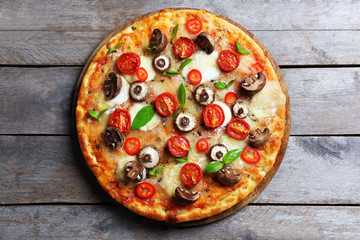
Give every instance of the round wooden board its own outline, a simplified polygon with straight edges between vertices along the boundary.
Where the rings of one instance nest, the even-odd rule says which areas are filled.
[[[274,176],[278,169],[281,163],[286,151],[290,134],[291,120],[290,100],[286,84],[284,78],[278,65],[271,54],[261,41],[254,36],[251,32],[241,25],[226,17],[215,13],[209,12],[225,20],[234,25],[243,31],[258,44],[270,61],[279,79],[282,90],[286,97],[286,111],[287,111],[283,142],[276,161],[273,167],[251,193],[244,199],[232,207],[216,215],[203,219],[194,221],[179,223],[169,223],[161,221],[157,221],[145,218],[149,222],[169,226],[184,227],[197,226],[206,224],[223,219],[235,213],[255,199],[266,187]],[[140,16],[126,23],[115,30],[111,33],[101,42],[90,56],[83,69],[77,82],[73,102],[73,125],[77,147],[81,154],[80,146],[78,142],[76,124],[76,116],[75,112],[78,98],[78,93],[82,83],[83,78],[86,73],[89,66],[99,49],[104,45],[114,36],[123,30],[146,17],[159,13],[162,10],[157,10]],[[201,9],[189,8],[172,8],[171,10],[177,11],[180,10],[199,10]],[[115,203],[119,204],[119,203],[114,200]]]

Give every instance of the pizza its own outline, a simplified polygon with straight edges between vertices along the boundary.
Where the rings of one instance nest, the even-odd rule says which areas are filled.
[[[288,135],[285,130],[289,122],[286,96],[272,64],[262,48],[238,25],[222,17],[204,10],[184,9],[166,9],[146,15],[119,29],[100,46],[84,71],[76,103],[76,124],[78,140],[84,159],[102,187],[111,197],[133,212],[151,219],[171,223],[180,223],[204,219],[220,214],[247,199],[282,158],[281,150],[286,146]]]

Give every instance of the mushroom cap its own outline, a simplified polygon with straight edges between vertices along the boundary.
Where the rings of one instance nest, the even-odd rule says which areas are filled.
[[[169,70],[171,66],[171,60],[167,55],[161,54],[159,54],[155,56],[152,62],[152,65],[155,70],[161,73],[162,73]]]
[[[209,33],[205,32],[201,32],[197,37],[195,41],[199,47],[203,50],[208,54],[211,54],[214,50],[215,42],[211,35]]]
[[[125,172],[127,177],[132,180],[135,181],[140,182],[144,180],[146,176],[146,171],[145,167],[140,164],[139,162],[135,161],[129,161],[129,162],[125,164],[124,169]]]
[[[186,204],[191,204],[196,202],[199,198],[199,193],[196,191],[192,191],[191,189],[187,188],[183,188],[177,187],[175,190],[175,198],[179,201]]]
[[[216,172],[216,177],[218,181],[224,185],[230,186],[233,185],[237,184],[240,180],[241,178],[241,174],[237,173],[230,164],[228,164],[220,170]]]
[[[111,99],[115,98],[119,93],[121,89],[122,85],[122,81],[120,76],[119,76],[113,72],[112,72],[108,74],[108,79],[104,81],[103,89],[104,89],[106,99],[110,100]]]
[[[123,135],[118,128],[114,127],[107,127],[104,134],[106,145],[107,145],[114,149],[120,148],[123,144],[124,143],[124,139]]]
[[[214,102],[215,98],[215,92],[213,87],[203,84],[199,84],[201,85],[197,86],[194,92],[196,101],[198,102],[198,104],[205,106],[210,104]]]
[[[157,54],[160,53],[166,48],[167,44],[167,38],[165,34],[160,30],[158,29],[154,29],[153,31],[153,35],[151,39],[150,40],[150,47],[156,46],[156,47],[153,52]]]
[[[176,115],[175,122],[175,123],[179,130],[183,132],[188,132],[192,131],[195,127],[197,122],[196,119],[191,113],[183,111],[181,111]]]
[[[222,144],[218,143],[220,144],[215,144],[211,147],[210,152],[210,158],[215,161],[222,161],[223,157],[228,151],[228,149],[226,145]]]
[[[259,72],[255,75],[251,74],[242,81],[241,86],[241,90],[245,93],[249,95],[253,95],[261,91],[264,87],[266,83],[266,76],[264,73],[260,72]]]
[[[249,141],[251,145],[255,147],[259,147],[263,145],[269,140],[270,136],[270,130],[267,128],[265,128],[262,132],[258,127],[255,131],[251,131],[249,134]]]
[[[136,101],[145,101],[150,95],[150,87],[148,83],[147,82],[135,81],[137,82],[133,82],[130,86],[129,93],[130,91],[130,96]]]
[[[152,168],[156,166],[159,162],[160,157],[160,153],[159,149],[155,146],[150,144],[146,146],[141,149],[137,156],[137,160],[146,168]]]
[[[235,116],[239,118],[245,118],[249,113],[249,109],[247,103],[244,102],[240,100],[235,103],[232,108],[232,111]]]

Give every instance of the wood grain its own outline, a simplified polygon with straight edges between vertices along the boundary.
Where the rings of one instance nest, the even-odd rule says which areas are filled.
[[[306,0],[294,2],[262,1],[258,0],[237,2],[228,0],[220,1],[214,1],[186,0],[175,3],[164,0],[116,1],[89,1],[82,0],[70,1],[58,1],[54,4],[50,2],[18,0],[14,1],[0,1],[0,30],[112,30],[139,15],[159,9],[180,7],[203,8],[230,18],[251,30],[308,30],[341,29],[360,29],[360,16],[358,12],[360,1],[316,1]]]
[[[37,68],[26,68],[4,67],[0,69],[0,134],[71,134],[71,106],[73,93],[81,68],[75,67]],[[287,83],[292,104],[292,114],[293,118],[291,134],[296,135],[323,134],[360,134],[360,97],[360,68],[297,68],[295,69],[283,69],[283,73]],[[14,121],[26,117],[26,121]]]
[[[68,239],[72,238],[81,239],[191,239],[310,239],[360,239],[360,208],[356,207],[286,206],[248,206],[237,213],[221,221],[210,224],[212,225],[184,229],[162,226],[148,223],[143,219],[113,205],[101,206],[63,206],[12,206],[0,207],[0,222],[1,236],[5,239],[40,239],[45,238]]]
[[[0,204],[62,203],[81,203],[88,204],[110,202],[109,198],[95,183],[94,179],[76,153],[72,136],[0,136],[0,150],[1,154],[0,169]],[[285,157],[277,173],[269,185],[254,202],[263,204],[272,203],[301,204],[360,204],[360,185],[355,183],[359,182],[360,152],[360,137],[290,137],[289,143]]]

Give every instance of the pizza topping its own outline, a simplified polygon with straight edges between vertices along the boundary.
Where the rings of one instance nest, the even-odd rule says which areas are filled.
[[[125,164],[124,169],[127,177],[133,181],[135,181],[140,182],[144,180],[146,176],[146,171],[145,167],[138,162],[136,161],[129,161],[129,162]]]
[[[190,57],[194,53],[195,49],[194,43],[188,38],[184,37],[180,37],[174,44],[174,51],[175,55],[181,58],[186,59]]]
[[[191,19],[187,21],[185,25],[186,28],[189,33],[195,34],[199,33],[202,29],[202,22],[200,20],[196,19]]]
[[[203,138],[201,139],[197,142],[196,147],[199,152],[206,152],[208,149],[208,142],[206,138]]]
[[[118,68],[122,73],[129,74],[135,73],[136,71],[139,67],[141,63],[140,57],[136,53],[130,52],[122,54],[119,58],[118,57],[117,64]]]
[[[249,141],[251,145],[255,147],[259,147],[263,145],[269,140],[270,136],[270,132],[268,128],[265,128],[262,132],[258,127],[255,131],[251,131],[249,135]]]
[[[208,54],[211,54],[214,50],[215,42],[211,35],[209,33],[205,32],[201,32],[197,37],[195,41],[198,46]]]
[[[147,145],[141,149],[137,157],[137,159],[144,167],[148,168],[152,168],[156,166],[159,162],[160,156],[160,152],[158,148],[156,146],[152,145]]]
[[[225,114],[223,108],[217,104],[211,104],[207,106],[206,106],[202,113],[203,119],[204,122],[207,127],[214,128],[221,126],[224,123],[225,119]],[[229,109],[230,114],[231,116],[231,112]],[[224,105],[227,107],[225,104]]]
[[[139,152],[140,148],[140,142],[138,138],[127,138],[124,144],[124,149],[127,154],[131,156],[133,156],[137,154]]]
[[[196,124],[196,118],[190,113],[183,111],[181,112],[179,112],[176,116],[175,123],[179,130],[183,132],[189,132],[193,130],[195,128]]]
[[[139,81],[144,82],[147,80],[148,76],[148,74],[145,68],[141,67],[137,69],[136,70],[136,75],[139,80]]]
[[[240,180],[241,179],[241,175],[234,170],[232,166],[233,165],[228,164],[216,173],[216,177],[218,181],[224,185],[230,186],[233,185],[237,184]]]
[[[181,158],[186,156],[190,148],[190,143],[188,139],[186,137],[182,136],[172,136],[168,141],[168,148],[170,152],[174,157]]]
[[[197,85],[201,82],[202,78],[202,75],[200,71],[196,69],[192,69],[188,74],[187,77],[189,82],[193,85]]]
[[[228,92],[225,96],[224,100],[227,105],[229,106],[233,106],[237,99],[237,97],[236,93],[232,92]]]
[[[169,70],[171,66],[171,62],[170,58],[166,55],[162,54],[159,54],[155,56],[152,63],[153,68],[157,71],[162,73]]]
[[[252,74],[250,75],[242,81],[241,86],[241,90],[245,93],[249,95],[253,95],[261,91],[264,87],[266,83],[266,76],[264,73],[260,72],[259,72],[255,75]]]
[[[122,86],[122,81],[121,77],[117,75],[113,72],[111,72],[110,74],[109,72],[108,78],[109,79],[105,80],[103,88],[104,88],[105,94],[106,99],[112,99],[116,97],[119,93]]]
[[[105,139],[106,145],[107,145],[114,149],[120,148],[123,144],[124,143],[124,139],[123,135],[118,128],[114,127],[107,127],[105,131]]]
[[[117,108],[112,114],[110,118],[109,124],[110,126],[118,128],[120,131],[120,132],[124,133],[129,131],[131,126],[131,117],[128,111],[124,110],[120,108]]]
[[[199,194],[197,191],[194,191],[188,188],[183,188],[177,187],[175,191],[175,198],[179,201],[183,203],[190,204],[194,203],[198,200],[200,195]]]
[[[177,108],[178,104],[178,102],[174,96],[170,93],[166,92],[161,94],[156,98],[155,103],[157,111],[163,116],[167,116],[175,112]]]
[[[239,118],[244,118],[249,114],[249,110],[248,106],[245,102],[239,101],[238,101],[233,105],[232,110],[234,115]]]
[[[165,34],[160,30],[158,29],[154,29],[153,31],[153,35],[151,39],[150,40],[150,48],[154,48],[152,47],[155,46],[157,47],[152,51],[157,54],[160,53],[166,48],[167,44],[167,38]]]
[[[238,140],[243,140],[248,136],[250,128],[250,125],[244,120],[240,118],[233,118],[229,123],[227,127],[227,132],[229,135],[231,137]]]
[[[228,72],[235,70],[239,65],[240,62],[238,54],[231,50],[225,50],[221,52],[217,60],[217,62],[219,66],[223,71]]]
[[[149,85],[147,82],[135,81],[137,82],[133,82],[130,86],[130,96],[136,101],[145,101],[149,96],[151,92],[150,89]]]
[[[182,168],[180,172],[180,176],[182,180],[186,186],[190,187],[194,186],[200,182],[203,176],[203,174],[201,168],[198,164],[194,163],[186,163]]]
[[[240,157],[243,161],[250,164],[255,164],[259,162],[261,158],[260,153],[257,151],[258,150],[249,146],[246,146],[243,150],[243,151]]]
[[[223,158],[228,151],[228,147],[223,144],[216,144],[212,146],[210,150],[210,158],[215,161],[222,161]]]
[[[244,48],[242,48],[240,43],[237,41],[236,40],[237,51],[235,52],[245,54],[247,55],[251,53],[250,52]]]
[[[136,192],[139,197],[146,199],[151,198],[154,194],[155,196],[156,191],[155,187],[150,183],[148,182],[144,182],[139,184],[138,184],[136,188]]]
[[[209,86],[202,84],[195,89],[195,98],[198,103],[199,104],[205,106],[210,104],[214,102],[215,98],[215,92],[213,88]]]
[[[88,110],[89,115],[98,120],[99,124],[101,122],[100,117],[109,109],[104,109],[99,113],[98,113],[94,110]]]

